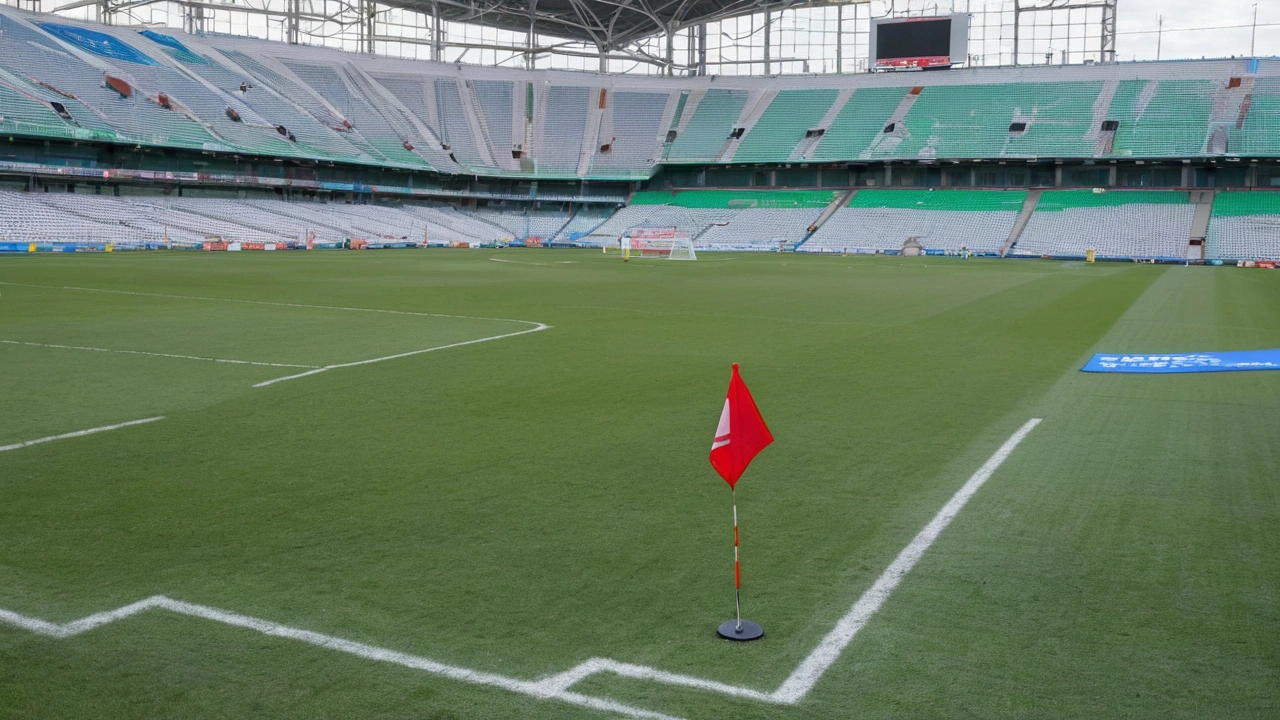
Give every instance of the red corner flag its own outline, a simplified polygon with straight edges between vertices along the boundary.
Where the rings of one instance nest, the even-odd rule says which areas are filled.
[[[738,364],[734,363],[729,388],[710,454],[710,463],[732,489],[748,465],[758,452],[773,442],[773,437],[760,414],[749,390],[740,377]]]

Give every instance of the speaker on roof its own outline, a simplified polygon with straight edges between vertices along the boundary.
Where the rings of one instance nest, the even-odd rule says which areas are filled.
[[[888,134],[894,132],[896,127],[896,123],[891,122],[886,125],[883,129],[883,134]]]
[[[746,127],[735,127],[731,132],[728,139],[741,139],[745,132]]]
[[[1027,130],[1027,122],[1011,122],[1009,126],[1009,133],[1021,133]]]
[[[1117,131],[1119,126],[1119,122],[1114,120],[1104,120],[1101,126],[1101,131],[1106,132],[1113,132]]]
[[[676,139],[678,135],[677,130],[669,130],[666,135],[665,142],[668,143],[673,143]]]

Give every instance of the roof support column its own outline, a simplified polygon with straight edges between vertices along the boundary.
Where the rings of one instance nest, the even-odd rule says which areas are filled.
[[[843,74],[843,5],[837,5],[836,10],[837,16],[836,23],[835,72],[837,74]]]
[[[772,11],[765,11],[764,30],[764,75],[771,75],[771,45]]]
[[[536,20],[536,12],[537,0],[529,0],[528,7],[528,27],[525,58],[526,64],[526,69],[534,70],[535,64]]]
[[[674,21],[667,25],[665,54],[666,76],[674,76],[674,39],[676,31]]]
[[[441,25],[441,20],[438,3],[432,2],[431,56],[433,61],[441,63],[442,55],[443,29]]]
[[[1111,63],[1116,61],[1116,51],[1115,47],[1116,35],[1116,20],[1117,4],[1116,0],[1109,0],[1104,6],[1102,12],[1101,51],[1100,61],[1104,63]]]
[[[356,6],[357,18],[357,35],[359,50],[370,55],[374,54],[374,31],[376,7],[376,0],[359,0]]]
[[[701,76],[706,76],[707,46],[707,32],[706,23],[697,25],[697,46],[696,75]]]
[[[288,0],[286,7],[286,43],[293,45],[299,44],[299,26],[300,0]]]

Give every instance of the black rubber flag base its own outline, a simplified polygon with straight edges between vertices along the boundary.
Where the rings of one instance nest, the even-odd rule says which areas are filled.
[[[760,625],[752,621],[742,620],[739,628],[738,620],[728,620],[719,626],[718,633],[722,638],[737,641],[751,641],[763,638],[764,632]]]

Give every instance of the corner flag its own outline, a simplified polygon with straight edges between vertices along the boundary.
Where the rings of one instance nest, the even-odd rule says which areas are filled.
[[[752,459],[764,448],[773,442],[773,438],[760,413],[748,388],[740,377],[738,364],[734,363],[732,367],[732,376],[710,454],[710,463],[732,489]]]
[[[734,528],[735,594],[736,620],[730,620],[721,624],[717,632],[723,638],[738,641],[751,641],[763,637],[764,632],[760,625],[742,618],[741,605],[741,581],[738,516],[736,504],[736,483],[751,461],[762,449],[773,442],[773,437],[765,424],[747,387],[740,377],[738,364],[734,363],[728,392],[710,452],[710,461],[713,467],[731,487]]]

